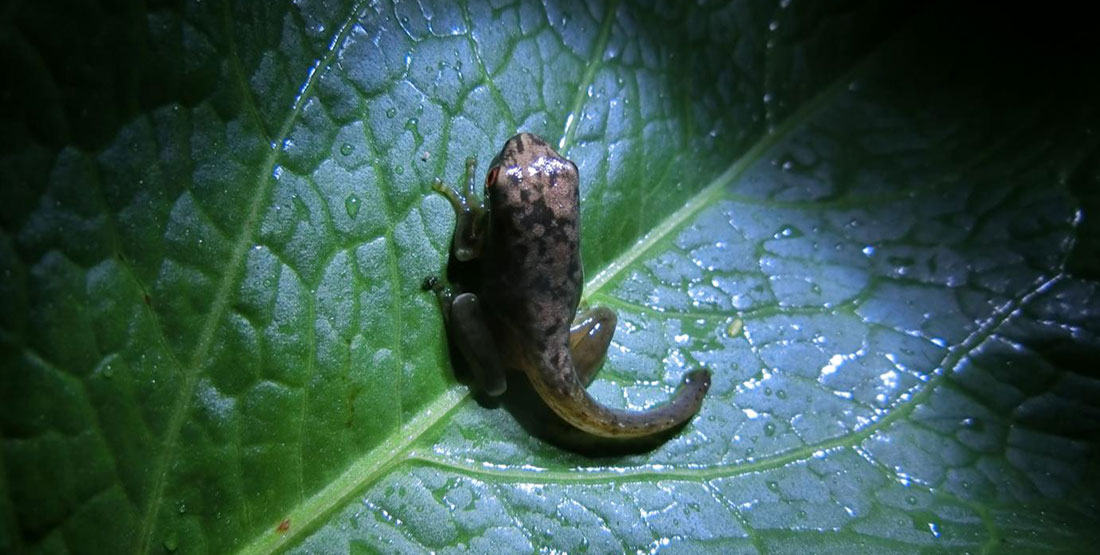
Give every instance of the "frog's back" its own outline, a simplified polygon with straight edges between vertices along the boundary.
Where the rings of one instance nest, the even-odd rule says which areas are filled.
[[[508,141],[496,159],[486,183],[486,195],[489,200],[491,215],[484,295],[495,303],[510,325],[520,329],[525,336],[545,340],[568,330],[580,298],[583,275],[580,256],[579,188],[576,165],[558,155],[550,146],[535,135],[519,134]]]

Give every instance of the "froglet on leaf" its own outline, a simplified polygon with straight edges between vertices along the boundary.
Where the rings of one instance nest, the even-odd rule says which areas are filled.
[[[475,286],[456,295],[436,278],[425,279],[424,288],[436,291],[452,341],[469,364],[477,386],[492,397],[506,391],[505,369],[522,369],[543,401],[567,423],[592,435],[613,438],[634,438],[657,434],[683,424],[696,414],[710,385],[710,373],[702,368],[687,373],[669,402],[646,411],[625,411],[606,407],[591,397],[585,389],[603,360],[616,325],[616,315],[602,306],[576,316],[583,285],[580,246],[578,167],[534,134],[522,133],[510,138],[491,164],[484,186],[483,203],[473,195],[475,160],[467,159],[464,191],[455,191],[436,180],[432,189],[446,196],[456,212],[456,228],[452,245],[453,260],[474,264]]]

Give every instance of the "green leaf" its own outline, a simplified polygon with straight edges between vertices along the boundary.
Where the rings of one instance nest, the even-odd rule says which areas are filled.
[[[63,12],[32,4],[8,7],[0,27],[0,51],[11,76],[0,97],[0,552],[657,551],[1088,551],[1095,535],[1100,421],[1098,235],[1097,79],[1081,65],[1096,47],[1079,41],[1072,14],[1059,14],[1057,36],[1038,15],[872,2],[667,4],[596,3],[192,3],[165,5],[70,3]],[[643,454],[577,453],[530,435],[519,411],[479,406],[453,377],[438,308],[420,280],[443,270],[453,221],[449,206],[425,186],[436,176],[457,183],[468,154],[486,162],[517,129],[540,133],[580,166],[587,303],[610,305],[621,317],[608,361],[590,391],[608,405],[640,409],[665,400],[686,370],[707,365],[715,379],[700,415],[675,438]]]

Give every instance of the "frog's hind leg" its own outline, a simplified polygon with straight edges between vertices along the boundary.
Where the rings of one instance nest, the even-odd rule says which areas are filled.
[[[506,389],[505,367],[502,362],[495,342],[486,322],[478,297],[471,293],[463,293],[456,296],[436,278],[430,278],[423,283],[423,289],[430,289],[436,294],[442,309],[450,336],[469,366],[474,378],[476,388],[489,396],[500,396]]]
[[[617,317],[613,311],[605,307],[596,307],[581,314],[574,322],[570,330],[569,345],[577,375],[582,384],[586,387],[590,384],[603,361],[616,327]]]

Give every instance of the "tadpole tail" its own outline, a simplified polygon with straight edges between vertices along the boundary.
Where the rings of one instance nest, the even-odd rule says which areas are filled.
[[[687,373],[683,378],[680,385],[668,401],[660,405],[644,411],[626,411],[606,407],[590,396],[571,367],[563,369],[554,369],[544,372],[527,372],[535,389],[552,410],[573,426],[596,436],[612,438],[636,438],[660,433],[684,424],[698,412],[711,382],[710,371],[700,368]]]

